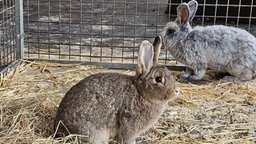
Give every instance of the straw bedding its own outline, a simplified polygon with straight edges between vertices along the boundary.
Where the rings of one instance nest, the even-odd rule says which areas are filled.
[[[222,80],[213,80],[200,85],[188,83],[177,83],[181,90],[181,94],[178,99],[170,103],[168,107],[157,124],[138,139],[138,143],[194,143],[226,143],[235,144],[242,143],[247,144],[256,142],[256,80],[252,80],[247,82],[229,82]],[[9,72],[7,76],[1,77],[0,98],[0,143],[77,143],[77,139],[70,140],[74,135],[59,139],[53,139],[53,123],[57,108],[64,94],[75,84],[80,80],[85,77],[95,73],[109,71],[117,71],[121,73],[133,74],[133,71],[117,70],[112,70],[101,67],[75,64],[61,64],[41,62],[33,62],[23,61],[16,69]],[[173,72],[177,74],[180,72]]]

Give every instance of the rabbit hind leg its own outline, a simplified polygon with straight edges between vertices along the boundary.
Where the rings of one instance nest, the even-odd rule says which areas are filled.
[[[118,144],[120,143],[121,144],[135,144],[136,140],[136,138],[137,134],[135,132],[128,130],[124,131],[126,130],[122,128],[120,129],[119,130],[115,138],[115,140],[116,140]]]
[[[253,73],[251,69],[245,69],[239,77],[238,75],[238,79],[242,81],[244,81],[251,80],[253,77]]]
[[[231,62],[227,65],[227,71],[233,76],[237,78],[234,78],[234,80],[239,79],[237,80],[244,81],[251,80],[253,77],[253,69],[252,67],[254,66],[251,66],[251,62],[250,61],[249,62],[247,57],[241,57]]]
[[[222,79],[229,81],[233,81],[235,80],[246,81],[251,80],[253,78],[252,75],[252,71],[250,70],[245,70],[245,71],[241,73],[238,75],[239,74],[235,75],[237,74],[231,74],[234,76],[226,76]]]
[[[123,137],[122,138],[118,138],[117,141],[118,143],[123,144],[135,144],[136,141],[134,136],[133,138],[128,137],[130,138]]]
[[[109,129],[105,128],[103,128],[99,130],[94,130],[90,132],[89,137],[90,137],[89,139],[89,143],[102,144],[108,144],[110,137],[110,133]]]

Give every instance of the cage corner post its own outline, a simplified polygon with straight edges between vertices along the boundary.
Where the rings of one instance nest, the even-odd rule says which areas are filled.
[[[16,60],[21,61],[23,59],[24,55],[24,31],[23,14],[23,0],[15,0],[16,5],[15,6],[16,24],[17,40],[16,56]]]

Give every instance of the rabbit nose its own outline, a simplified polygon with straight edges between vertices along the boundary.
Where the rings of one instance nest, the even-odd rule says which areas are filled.
[[[174,93],[174,94],[171,100],[174,100],[179,96],[180,92],[180,88],[178,87],[176,87]]]
[[[175,94],[178,94],[178,96],[180,92],[180,88],[178,87],[177,87],[175,89]]]

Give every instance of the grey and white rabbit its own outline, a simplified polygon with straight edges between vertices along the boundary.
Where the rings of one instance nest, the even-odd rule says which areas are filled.
[[[227,72],[233,76],[224,78],[230,80],[249,80],[256,77],[256,38],[248,32],[244,30],[237,28],[220,25],[207,26],[205,27],[201,26],[197,26],[192,28],[189,22],[191,22],[197,10],[198,4],[196,0],[192,0],[187,3],[181,3],[177,8],[177,17],[175,21],[168,22],[164,27],[161,33],[162,34],[164,46],[169,50],[172,55],[177,61],[182,63],[187,66],[186,71],[182,73],[179,77],[182,79],[194,80],[198,80],[202,79],[207,69],[207,68],[218,71],[223,72]]]
[[[61,102],[57,111],[54,129],[57,129],[58,136],[72,134],[86,135],[89,137],[81,138],[82,142],[99,144],[108,143],[109,139],[112,139],[121,144],[128,144],[135,143],[136,137],[150,128],[156,123],[166,107],[168,106],[168,102],[175,99],[179,94],[179,89],[175,84],[175,78],[165,67],[158,65],[158,58],[162,41],[161,37],[157,36],[153,44],[146,40],[141,43],[139,49],[137,66],[135,75],[128,75],[117,73],[98,73],[85,78],[78,83],[69,90]]]

